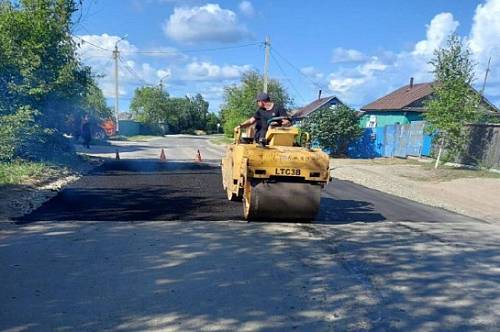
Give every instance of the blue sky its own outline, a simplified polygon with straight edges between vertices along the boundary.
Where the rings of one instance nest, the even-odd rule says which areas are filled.
[[[348,104],[357,108],[407,83],[412,75],[418,82],[432,80],[428,63],[435,48],[443,45],[449,33],[456,32],[470,45],[477,68],[477,85],[481,83],[489,56],[493,56],[486,94],[496,105],[500,105],[500,0],[471,1],[437,0],[404,1],[388,0],[370,1],[366,0],[306,1],[265,0],[229,1],[124,0],[120,1],[94,0],[85,2],[82,15],[73,33],[77,41],[83,41],[79,52],[84,62],[92,66],[95,72],[104,76],[98,80],[112,106],[114,102],[113,93],[113,64],[110,51],[120,37],[127,35],[126,39],[120,42],[120,110],[126,112],[135,88],[144,84],[158,85],[161,77],[165,78],[166,91],[175,96],[200,93],[210,102],[210,111],[218,111],[222,100],[223,86],[236,84],[244,71],[251,69],[262,71],[264,60],[264,50],[261,44],[267,34],[272,39],[271,77],[281,80],[299,107],[315,99],[320,87],[325,95],[335,95]]]

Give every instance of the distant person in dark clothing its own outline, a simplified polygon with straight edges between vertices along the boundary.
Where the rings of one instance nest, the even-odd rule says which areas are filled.
[[[83,140],[83,146],[84,146],[88,149],[90,149],[91,134],[91,130],[90,123],[88,116],[86,116],[88,115],[84,116],[82,123],[81,135]]]
[[[281,120],[281,126],[291,126],[291,122],[288,118],[288,115],[284,108],[278,106],[272,101],[267,93],[260,93],[257,97],[257,103],[258,109],[254,115],[249,119],[240,124],[238,127],[244,128],[254,124],[256,125],[255,141],[259,143],[263,143],[265,139],[269,124],[268,125],[268,121],[272,118],[279,117],[285,118]]]

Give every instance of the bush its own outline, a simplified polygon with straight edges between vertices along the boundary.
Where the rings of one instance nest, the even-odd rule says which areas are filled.
[[[0,161],[12,161],[18,158],[22,158],[32,160],[47,160],[58,159],[62,154],[73,153],[74,149],[69,140],[64,137],[62,133],[55,129],[42,128],[37,122],[36,119],[39,113],[27,107],[19,109],[15,114],[0,116]]]
[[[13,114],[0,116],[0,160],[5,161],[10,161],[20,154],[21,151],[26,150],[29,145],[31,140],[36,139],[40,132],[40,128],[35,123],[35,115],[38,113],[28,108],[22,108]]]
[[[315,112],[305,120],[301,127],[304,131],[309,132],[313,140],[317,142],[322,148],[330,150],[332,154],[345,154],[349,144],[361,136],[362,130],[359,125],[359,120],[354,110],[342,105],[335,110],[327,108],[321,109]]]

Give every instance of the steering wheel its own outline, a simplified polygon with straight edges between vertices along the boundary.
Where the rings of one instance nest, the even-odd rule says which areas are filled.
[[[270,118],[267,122],[267,125],[271,127],[278,127],[283,125],[283,120],[287,120],[290,118],[282,116],[280,117],[274,117]]]

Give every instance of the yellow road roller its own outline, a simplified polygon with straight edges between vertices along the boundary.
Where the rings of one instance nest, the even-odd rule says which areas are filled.
[[[234,142],[227,147],[226,153],[222,161],[222,168],[223,186],[229,200],[234,201],[243,200],[243,215],[246,220],[272,220],[313,221],[319,210],[321,190],[330,179],[328,155],[320,150],[310,148],[309,137],[307,133],[299,134],[298,128],[290,127],[270,127],[266,134],[266,144],[255,144],[251,135],[245,135],[241,129],[235,129],[234,136]]]

